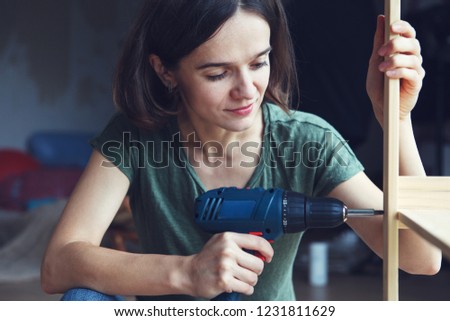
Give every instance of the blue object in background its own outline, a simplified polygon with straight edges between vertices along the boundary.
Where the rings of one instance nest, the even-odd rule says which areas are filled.
[[[95,135],[91,133],[81,132],[47,131],[34,133],[28,140],[28,152],[36,158],[42,165],[52,167],[85,167],[91,154],[92,150],[89,144],[89,140]]]

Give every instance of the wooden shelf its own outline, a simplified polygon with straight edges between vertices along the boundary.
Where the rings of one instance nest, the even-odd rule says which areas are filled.
[[[383,296],[385,300],[398,300],[399,236],[399,228],[403,225],[418,233],[422,237],[442,250],[443,255],[450,258],[450,177],[399,177],[399,127],[400,89],[398,79],[390,79],[385,76],[384,101],[384,155],[383,178],[384,206],[384,246],[383,253],[384,257],[383,266]],[[400,0],[385,0],[385,14],[386,18],[385,35],[385,42],[397,36],[391,32],[389,26],[396,21],[400,20]]]
[[[399,211],[398,216],[399,220],[408,227],[416,232],[431,243],[441,249],[443,254],[450,259],[450,210],[441,210],[431,209],[423,210],[425,209],[411,210],[404,209]]]
[[[402,176],[398,178],[398,209],[443,209],[450,210],[450,177],[434,177],[430,176],[426,177],[416,177]]]

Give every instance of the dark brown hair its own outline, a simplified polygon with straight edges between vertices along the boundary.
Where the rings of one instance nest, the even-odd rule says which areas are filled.
[[[267,21],[270,27],[272,52],[270,56],[271,71],[268,87],[264,96],[265,101],[271,101],[287,111],[289,107],[292,90],[297,90],[297,80],[295,70],[295,62],[292,43],[284,10],[280,0],[148,0],[144,5],[127,38],[122,55],[116,67],[113,85],[113,97],[116,107],[123,112],[138,126],[153,129],[164,125],[171,116],[176,115],[179,95],[169,92],[154,71],[149,62],[148,58],[150,54],[158,55],[166,69],[176,68],[179,61],[213,36],[217,31],[239,8],[257,14]]]

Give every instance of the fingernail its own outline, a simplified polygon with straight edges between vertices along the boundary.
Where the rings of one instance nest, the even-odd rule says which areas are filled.
[[[394,70],[388,70],[390,71],[386,71],[386,75],[389,77],[393,77],[396,76],[396,71]]]

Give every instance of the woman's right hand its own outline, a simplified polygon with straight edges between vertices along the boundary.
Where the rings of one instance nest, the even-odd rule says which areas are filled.
[[[261,237],[248,234],[244,234],[229,232],[214,235],[205,245],[201,252],[189,257],[189,271],[191,290],[193,296],[211,299],[224,292],[230,293],[237,292],[249,295],[253,294],[255,285],[264,268],[264,262],[259,258],[245,251],[257,251],[264,257],[266,262],[270,263],[274,254],[273,249],[269,242]]]

